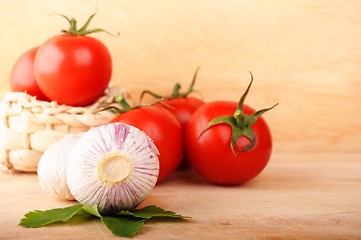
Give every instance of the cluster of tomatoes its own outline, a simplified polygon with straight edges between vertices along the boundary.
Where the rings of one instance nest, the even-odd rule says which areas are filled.
[[[29,94],[35,96],[40,100],[53,101],[71,106],[86,106],[96,101],[104,92],[110,82],[112,71],[112,62],[110,53],[104,44],[100,41],[87,35],[94,32],[102,31],[102,29],[87,29],[88,24],[94,16],[93,14],[84,26],[79,29],[76,28],[76,20],[66,18],[70,24],[69,30],[63,30],[64,34],[59,35],[52,37],[39,46],[33,48],[26,52],[15,62],[10,77],[10,86],[12,91],[25,91]]]
[[[112,122],[123,122],[138,127],[148,134],[154,141],[160,153],[160,170],[159,181],[163,181],[173,173],[179,165],[189,165],[205,179],[211,183],[223,185],[238,185],[253,179],[265,168],[270,158],[272,150],[272,141],[270,129],[261,115],[274,107],[256,111],[243,103],[253,81],[253,77],[246,91],[241,98],[239,102],[222,100],[209,102],[205,102],[201,99],[189,95],[192,91],[197,72],[189,89],[186,93],[179,93],[180,85],[176,84],[171,95],[163,97],[147,91],[142,93],[148,93],[160,99],[159,103],[149,106],[137,107],[119,114]]]
[[[162,182],[177,170],[182,161],[187,163],[206,180],[212,183],[226,185],[232,185],[241,184],[254,178],[264,169],[270,159],[272,148],[272,140],[269,128],[261,114],[272,108],[256,111],[243,103],[251,85],[252,81],[239,102],[225,101],[204,102],[202,99],[190,96],[198,70],[187,93],[179,93],[180,85],[176,84],[171,96],[162,97],[150,92],[145,92],[162,99],[157,104],[130,108],[115,117],[111,122],[121,122],[135,126],[147,133],[153,140],[159,151],[160,171],[158,182]],[[102,42],[86,35],[93,32],[101,31],[101,29],[87,30],[87,26],[94,15],[92,15],[84,26],[78,30],[74,19],[67,19],[71,25],[70,29],[60,35],[52,37],[40,46],[32,49],[19,58],[13,68],[10,81],[11,91],[25,91],[41,100],[49,100],[72,106],[85,106],[94,102],[99,96],[103,94],[110,81],[112,69],[112,62],[109,52]]]

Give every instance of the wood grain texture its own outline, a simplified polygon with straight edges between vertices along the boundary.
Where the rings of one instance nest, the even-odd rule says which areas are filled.
[[[142,206],[153,204],[192,218],[187,222],[168,222],[156,221],[145,225],[135,239],[143,240],[150,239],[168,240],[187,239],[208,240],[225,239],[260,239],[264,240],[279,239],[361,239],[361,194],[359,186],[361,181],[360,173],[361,169],[360,154],[275,154],[268,167],[254,180],[244,185],[235,187],[224,187],[211,185],[205,182],[192,171],[179,172],[167,181],[157,186]],[[122,239],[116,237],[97,220],[85,222],[76,221],[71,224],[57,224],[48,227],[36,229],[30,229],[17,226],[20,220],[26,212],[37,209],[44,210],[57,207],[64,207],[74,203],[58,200],[44,193],[40,188],[35,174],[11,175],[0,173],[0,190],[1,194],[0,223],[1,228],[0,239],[36,239],[40,240],[44,239]]]
[[[127,1],[103,0],[96,3],[92,0],[73,1],[67,0],[63,1],[25,0],[20,1],[2,0],[0,11],[0,20],[3,30],[0,34],[0,51],[2,56],[0,62],[0,94],[4,94],[8,89],[8,79],[13,63],[22,52],[41,43],[67,26],[65,20],[49,14],[60,13],[79,18],[79,25],[97,8],[98,13],[91,26],[100,26],[114,33],[120,32],[120,37],[114,37],[101,33],[93,36],[102,40],[109,48],[112,54],[114,64],[113,83],[128,89],[137,97],[140,91],[147,88],[163,93],[168,93],[176,81],[185,86],[189,83],[196,68],[201,67],[196,87],[207,101],[219,99],[237,100],[243,92],[249,81],[249,70],[253,72],[256,81],[246,102],[256,108],[268,107],[279,101],[280,106],[265,115],[271,127],[275,141],[275,152],[361,152],[361,146],[361,55],[361,2],[356,0],[338,1],[280,1],[276,0],[266,1],[235,0],[227,1],[190,0],[180,1],[171,0]]]

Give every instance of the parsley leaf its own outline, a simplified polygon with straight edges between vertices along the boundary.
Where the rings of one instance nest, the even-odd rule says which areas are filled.
[[[159,207],[152,205],[151,205],[138,210],[130,211],[122,211],[117,214],[120,215],[129,215],[133,216],[137,218],[150,219],[156,217],[175,218],[177,218],[182,219],[186,217],[177,214],[171,211],[167,211]]]
[[[75,205],[69,207],[59,208],[43,211],[37,210],[26,213],[24,217],[20,221],[19,225],[30,228],[36,228],[41,227],[58,222],[66,222],[76,215],[93,216],[100,218],[100,219],[114,235],[125,237],[134,237],[141,229],[144,223],[148,220],[155,217],[184,219],[185,217],[177,214],[171,211],[167,211],[163,209],[153,205],[131,211],[122,211],[113,215],[106,215],[102,216],[99,212],[97,206],[81,205]]]
[[[72,218],[73,216],[81,214],[86,214],[83,210],[82,205],[75,205],[70,207],[62,208],[57,208],[49,210],[44,211],[36,210],[25,214],[24,218],[21,219],[20,224],[22,226],[30,228],[36,228],[45,226],[52,223],[59,222],[66,222]]]
[[[90,214],[100,218],[103,217],[100,214],[96,205],[91,206],[89,205],[83,205],[82,208],[84,211]]]
[[[103,216],[100,220],[111,230],[114,235],[125,237],[134,237],[141,229],[145,221],[134,218],[125,217]]]

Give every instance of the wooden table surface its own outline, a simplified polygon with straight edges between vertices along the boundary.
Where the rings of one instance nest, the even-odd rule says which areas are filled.
[[[158,222],[146,223],[135,239],[294,239],[361,239],[361,154],[274,154],[268,166],[256,179],[242,186],[230,187],[214,186],[205,182],[191,170],[177,172],[172,178],[156,187],[149,198],[141,206],[154,204],[161,207],[192,218],[185,222]],[[20,220],[26,212],[37,209],[44,210],[57,207],[64,207],[74,203],[58,200],[48,195],[41,190],[38,183],[36,174],[12,174],[0,173],[0,191],[2,195],[0,199],[0,224],[1,228],[0,239],[122,239],[115,236],[96,219],[89,222],[74,222],[70,224],[58,224],[42,228],[34,229],[25,228],[18,226]]]

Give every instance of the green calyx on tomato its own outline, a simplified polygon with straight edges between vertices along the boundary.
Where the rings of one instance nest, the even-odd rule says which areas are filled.
[[[205,130],[203,130],[199,136],[200,137],[210,128],[215,125],[220,124],[227,124],[231,127],[232,131],[232,137],[230,146],[235,157],[237,154],[234,149],[236,147],[239,152],[246,151],[254,147],[256,143],[256,138],[254,133],[252,129],[252,126],[262,114],[274,108],[278,103],[269,108],[264,109],[257,111],[253,114],[245,115],[243,111],[243,104],[246,97],[252,84],[253,80],[253,76],[250,71],[251,80],[246,90],[240,99],[237,109],[234,111],[233,116],[223,116],[217,117],[211,120],[208,124]],[[236,143],[238,139],[243,136],[247,137],[251,141],[248,145],[242,148],[239,148]]]
[[[92,33],[99,32],[107,32],[103,29],[99,28],[89,29],[87,29],[91,21],[95,15],[97,13],[94,13],[89,17],[84,25],[79,29],[77,29],[77,23],[76,19],[72,18],[70,20],[67,16],[60,14],[59,15],[63,17],[69,22],[70,26],[68,30],[62,30],[62,32],[70,35],[79,36],[84,36]]]
[[[198,67],[195,72],[191,83],[186,92],[180,92],[181,88],[181,85],[178,83],[177,82],[173,88],[172,93],[168,96],[163,96],[152,92],[148,90],[144,90],[141,95],[140,98],[142,100],[145,94],[148,94],[158,99],[164,99],[169,100],[177,98],[183,98],[187,97],[190,93],[194,92],[194,90],[193,88],[199,71],[199,67]]]

